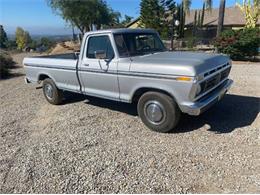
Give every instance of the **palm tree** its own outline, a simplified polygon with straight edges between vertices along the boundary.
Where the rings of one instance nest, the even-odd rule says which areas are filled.
[[[217,37],[219,37],[223,29],[224,20],[225,10],[225,5],[226,1],[225,0],[221,0],[220,2],[219,13],[218,25],[217,30]]]

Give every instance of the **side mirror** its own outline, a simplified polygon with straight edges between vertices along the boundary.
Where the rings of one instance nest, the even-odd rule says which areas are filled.
[[[103,50],[97,50],[99,51],[95,51],[95,58],[98,59],[106,59],[107,55],[106,57],[106,52]]]
[[[78,59],[80,54],[80,52],[74,52],[76,59]]]

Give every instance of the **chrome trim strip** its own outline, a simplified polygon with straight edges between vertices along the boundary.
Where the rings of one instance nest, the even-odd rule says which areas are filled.
[[[76,70],[76,66],[75,68],[73,67],[59,66],[54,66],[42,65],[28,64],[24,64],[24,66],[32,67],[39,68],[46,68],[55,69],[70,70]]]
[[[176,80],[176,78],[183,76],[185,75],[177,75],[161,74],[142,72],[137,72],[133,71],[133,72],[124,71],[108,70],[110,71],[98,69],[93,69],[81,68],[77,71],[82,72],[88,72],[102,74],[115,74],[119,76],[124,76],[141,77],[150,78],[163,79],[167,79]],[[76,71],[76,68],[71,67],[57,66],[39,65],[29,64],[25,64],[25,66],[33,67],[38,68],[45,68],[54,69],[67,70],[71,70]],[[189,76],[187,76],[193,79],[195,77]]]

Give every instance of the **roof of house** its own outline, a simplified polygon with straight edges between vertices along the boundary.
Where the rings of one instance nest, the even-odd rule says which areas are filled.
[[[224,26],[236,26],[241,27],[239,26],[244,26],[246,22],[245,19],[244,15],[241,11],[237,6],[233,7],[227,7],[225,10]],[[204,24],[202,25],[207,26],[217,26],[218,24],[219,9],[217,8],[216,8],[209,11],[205,11]],[[194,20],[195,10],[191,10],[189,15],[188,13],[186,16],[185,26],[193,25]],[[137,18],[126,25],[127,28],[131,26],[140,20],[140,17]],[[257,24],[259,27],[260,23],[260,19]]]
[[[140,20],[140,17],[137,18],[133,20],[124,26],[127,28],[129,27]]]
[[[239,8],[235,6],[236,7],[229,7],[225,9],[225,15],[224,22],[224,26],[244,26],[246,22],[243,14]],[[203,25],[208,26],[214,26],[218,25],[218,23],[219,9],[217,8],[213,9],[212,8],[212,12],[208,11],[205,12],[204,23]],[[189,15],[186,15],[186,18],[185,25],[192,25],[194,21],[195,10],[191,10]],[[260,23],[260,21],[258,21],[258,26]],[[197,11],[199,11],[198,9]]]

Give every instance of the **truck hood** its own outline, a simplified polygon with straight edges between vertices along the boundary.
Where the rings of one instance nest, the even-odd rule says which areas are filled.
[[[170,52],[166,51],[168,52],[163,52],[146,55],[142,56],[132,57],[132,61],[130,71],[145,72],[150,73],[167,74],[176,75],[195,76],[208,70],[213,69],[218,66],[226,63],[230,61],[229,57],[227,56],[216,54],[199,53],[191,52]]]

